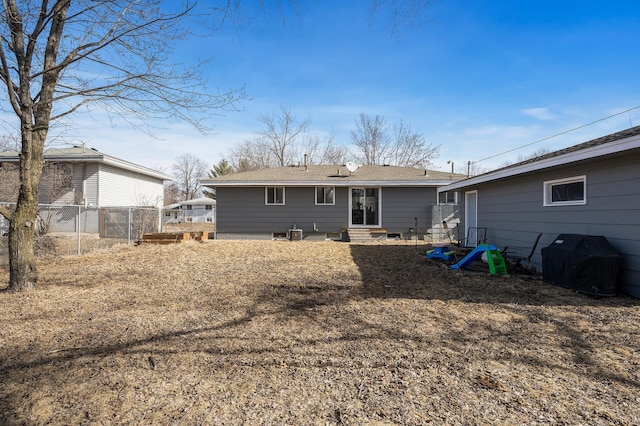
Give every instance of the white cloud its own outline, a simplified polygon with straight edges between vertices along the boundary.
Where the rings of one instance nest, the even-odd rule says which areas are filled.
[[[548,108],[528,108],[520,111],[526,115],[537,119],[546,121],[555,119],[556,115],[550,112]]]

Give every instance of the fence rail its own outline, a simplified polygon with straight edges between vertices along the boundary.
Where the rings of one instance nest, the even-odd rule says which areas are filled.
[[[153,207],[100,207],[77,205],[39,205],[37,224],[38,237],[36,243],[36,250],[43,250],[52,249],[54,244],[58,254],[81,254],[101,248],[108,247],[118,244],[129,243],[141,239],[144,233],[159,232],[161,225],[161,210]],[[9,229],[9,221],[0,215],[0,235],[5,236]],[[15,204],[4,204],[9,208],[15,208]],[[55,237],[55,244],[51,242]]]

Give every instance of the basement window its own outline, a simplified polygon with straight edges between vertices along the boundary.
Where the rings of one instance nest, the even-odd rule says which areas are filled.
[[[547,181],[544,182],[544,206],[586,205],[586,175],[569,178]]]

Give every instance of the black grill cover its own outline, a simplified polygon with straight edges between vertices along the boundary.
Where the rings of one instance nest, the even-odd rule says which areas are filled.
[[[613,296],[618,293],[618,278],[620,267],[622,263],[622,258],[603,236],[594,236],[574,234],[561,234],[548,246],[541,249],[542,257],[543,277],[545,281],[580,292],[596,295]]]

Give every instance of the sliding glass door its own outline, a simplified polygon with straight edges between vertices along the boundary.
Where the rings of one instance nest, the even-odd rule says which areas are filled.
[[[355,188],[351,188],[350,199],[350,226],[377,227],[380,225],[380,216],[379,212],[380,208],[380,188]]]

